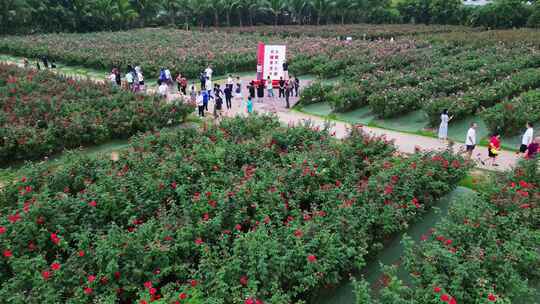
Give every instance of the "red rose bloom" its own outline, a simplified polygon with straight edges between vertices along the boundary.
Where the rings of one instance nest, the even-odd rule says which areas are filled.
[[[82,250],[81,249],[78,253],[79,257],[84,257],[85,256],[85,252]]]
[[[447,294],[443,294],[440,296],[440,300],[444,302],[447,302],[447,304],[450,300],[450,296]]]
[[[51,233],[50,238],[52,242],[56,245],[58,245],[60,242],[60,238],[58,237],[56,233]]]
[[[186,293],[182,293],[184,292],[180,293],[179,298],[179,299],[183,300],[187,298],[187,297]]]
[[[97,206],[97,202],[96,201],[92,201],[87,204],[91,207],[96,207]]]
[[[148,281],[144,283],[144,287],[147,289],[153,288],[152,287],[153,285],[151,281]]]
[[[87,277],[88,283],[91,283],[95,281],[96,277],[95,275],[90,275]]]
[[[190,283],[192,287],[196,287],[198,283],[196,280],[191,280],[191,282]]]
[[[1,226],[0,227],[0,235],[6,233],[7,229],[5,227]]]
[[[9,258],[13,256],[13,255],[11,250],[10,250],[7,249],[3,251],[3,253],[4,257]]]
[[[244,277],[243,275],[240,279],[240,284],[244,286],[247,286],[248,282],[248,277],[244,275]]]
[[[307,258],[309,262],[313,262],[312,263],[317,261],[317,259],[315,255],[309,255]]]
[[[497,298],[496,296],[490,293],[487,298],[489,298],[487,299],[491,302],[496,302]]]
[[[51,264],[51,269],[54,271],[58,271],[61,267],[62,266],[58,263],[55,263]]]
[[[195,244],[200,245],[204,243],[202,239],[201,238],[197,238],[195,241]]]
[[[436,287],[433,288],[434,292],[437,293],[441,292],[441,288],[436,286]]]
[[[93,289],[88,287],[86,287],[85,289],[84,287],[84,292],[86,295],[90,295],[93,291]]]
[[[42,274],[42,278],[45,280],[48,280],[50,278],[51,274],[49,271],[42,271],[41,276]]]

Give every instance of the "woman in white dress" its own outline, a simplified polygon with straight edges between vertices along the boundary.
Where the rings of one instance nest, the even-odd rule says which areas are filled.
[[[439,139],[443,140],[447,140],[448,136],[448,125],[449,121],[451,121],[453,117],[449,117],[448,114],[448,110],[446,109],[444,109],[441,115],[441,123],[439,128],[438,137]]]

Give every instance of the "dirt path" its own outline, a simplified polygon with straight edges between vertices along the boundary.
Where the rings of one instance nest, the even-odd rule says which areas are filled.
[[[431,151],[447,149],[449,145],[435,138],[389,130],[364,126],[363,128],[369,133],[378,136],[384,136],[395,143],[401,153],[413,153],[418,149]],[[320,117],[286,109],[284,99],[275,97],[276,98],[265,98],[260,102],[254,102],[254,111],[260,113],[273,113],[279,118],[282,123],[289,125],[296,125],[309,121],[314,125],[322,127],[330,122]],[[498,162],[499,166],[497,167],[483,165],[477,160],[487,158],[487,147],[477,147],[473,154],[473,158],[477,163],[478,167],[484,169],[497,171],[501,171],[509,169],[515,165],[518,159],[514,152],[506,151],[500,151]],[[224,110],[223,116],[247,115],[244,102],[234,99],[231,110]],[[337,121],[332,121],[332,130],[337,138],[342,138],[346,136],[351,124]],[[168,97],[168,100],[175,100],[181,97],[174,87]],[[147,85],[146,93],[154,95],[157,90],[157,85]],[[89,79],[98,82],[104,82],[105,78],[92,77],[80,75],[82,79]],[[458,143],[453,146],[454,151],[459,152],[463,149],[463,144]],[[241,78],[244,87],[248,83],[254,78],[246,77]],[[301,80],[301,87],[306,87],[311,81]],[[290,101],[292,107],[299,99],[293,96]],[[155,83],[151,77],[146,76],[146,83]],[[210,105],[208,116],[212,117],[213,105]],[[226,80],[217,80],[215,84],[224,84]],[[22,66],[22,62],[11,61],[10,63]],[[247,95],[247,90],[243,88],[244,100]],[[62,69],[54,71],[62,75]],[[274,90],[276,97],[278,92]]]

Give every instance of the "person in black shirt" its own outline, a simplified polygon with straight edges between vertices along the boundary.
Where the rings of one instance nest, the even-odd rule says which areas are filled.
[[[49,67],[48,62],[48,57],[45,55],[44,54],[41,58],[42,61],[45,68],[48,68]]]
[[[294,85],[295,97],[298,97],[298,94],[300,85],[300,81],[298,77],[296,75],[294,78]]]
[[[227,85],[224,90],[225,99],[226,101],[226,105],[227,109],[231,109],[232,107],[232,102],[231,102],[233,94],[232,89],[232,85]]]
[[[205,90],[206,88],[206,78],[207,80],[205,73],[201,73],[199,79],[200,79],[201,89],[201,90]]]
[[[280,76],[279,85],[279,98],[285,97],[285,81],[282,76],[281,78]]]
[[[249,94],[249,96],[252,98],[250,99],[255,99],[255,85],[253,81],[251,81],[248,86]]]
[[[284,61],[283,66],[282,64],[285,79],[287,79],[287,81],[289,77],[288,74],[288,65],[287,61]]]

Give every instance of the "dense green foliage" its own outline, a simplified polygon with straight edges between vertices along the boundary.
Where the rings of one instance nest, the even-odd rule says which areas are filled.
[[[410,22],[430,24],[458,24],[502,28],[525,26],[537,27],[540,13],[540,5],[529,5],[538,1],[512,0],[494,0],[492,4],[481,7],[464,6],[461,0],[263,0],[86,0],[67,1],[50,0],[5,0],[0,3],[0,33],[59,32],[57,31],[84,32],[106,30],[124,30],[129,28],[161,25],[188,26],[194,25],[201,26],[277,24],[293,24],[366,23],[406,23]]]
[[[415,110],[422,109],[432,126],[437,126],[440,121],[440,115],[444,109],[448,109],[455,120],[463,119],[484,111],[500,103],[509,104],[513,98],[530,90],[540,88],[540,70],[539,41],[540,33],[536,30],[506,30],[502,31],[472,32],[457,32],[429,35],[423,39],[399,39],[394,42],[384,41],[369,43],[361,49],[351,50],[351,60],[347,62],[345,69],[336,69],[334,73],[343,76],[343,80],[332,86],[316,84],[303,92],[298,106],[323,101],[329,102],[335,112],[347,112],[367,105],[374,114],[381,118],[393,118]],[[521,119],[515,123],[502,119],[501,106],[483,115],[491,131],[499,131],[504,127],[507,134],[514,134],[522,129],[523,121],[538,119],[535,112],[523,113],[536,108],[534,97],[520,99]],[[327,61],[322,67],[331,64]]]
[[[357,283],[357,304],[384,304],[407,303],[411,304],[454,303],[535,303],[537,296],[532,285],[540,279],[540,232],[538,228],[540,224],[540,193],[539,189],[540,171],[536,160],[523,161],[514,171],[501,176],[494,176],[484,187],[476,198],[460,202],[452,207],[449,215],[444,221],[428,231],[418,243],[408,240],[402,266],[410,275],[411,282],[406,287],[396,275],[395,269],[389,269],[386,279],[387,286],[381,290],[379,300],[371,299],[365,282]]]
[[[192,106],[181,104],[169,104],[152,96],[135,95],[106,85],[60,77],[48,72],[40,72],[27,70],[10,65],[0,64],[0,164],[16,160],[34,159],[60,151],[65,148],[75,148],[81,146],[103,143],[114,138],[126,138],[138,132],[157,129],[168,125],[179,125],[192,110]]]
[[[336,284],[350,271],[365,265],[365,256],[380,249],[384,238],[404,229],[442,196],[452,190],[471,166],[448,151],[399,156],[392,144],[364,133],[361,128],[353,129],[349,137],[339,142],[327,132],[307,126],[281,127],[275,118],[252,116],[247,118],[226,119],[218,125],[152,133],[133,139],[131,146],[120,154],[117,161],[104,157],[74,156],[60,167],[52,169],[43,164],[25,168],[20,176],[0,193],[0,297],[13,304],[32,302],[49,303],[127,302],[163,298],[167,304],[186,296],[187,303],[251,303],[248,299],[258,299],[268,303],[301,303],[313,291],[328,284]]]

